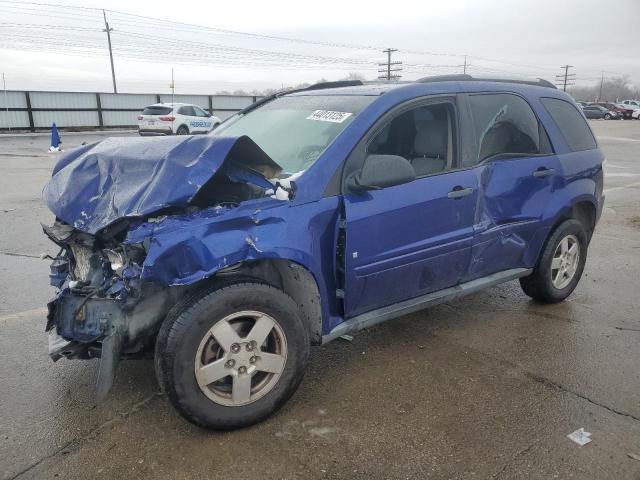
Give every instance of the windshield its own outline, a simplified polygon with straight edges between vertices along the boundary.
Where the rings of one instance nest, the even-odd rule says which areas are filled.
[[[244,115],[233,118],[215,130],[214,135],[234,136],[247,135],[255,142],[277,163],[282,167],[284,175],[290,175],[307,169],[368,104],[377,97],[371,96],[314,96],[286,96],[278,98]]]

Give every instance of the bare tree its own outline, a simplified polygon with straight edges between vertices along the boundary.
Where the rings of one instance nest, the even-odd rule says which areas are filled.
[[[587,101],[608,101],[613,102],[625,99],[632,99],[640,97],[640,89],[631,84],[629,76],[624,76],[605,78],[601,84],[599,83],[591,87],[574,87],[567,90],[576,100]]]
[[[358,72],[349,72],[348,75],[342,80],[356,80],[365,81],[365,77],[362,73]]]

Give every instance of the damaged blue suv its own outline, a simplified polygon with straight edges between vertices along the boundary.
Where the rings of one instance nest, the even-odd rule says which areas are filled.
[[[284,404],[300,384],[311,347],[380,322],[516,278],[527,295],[540,302],[559,302],[572,293],[583,272],[588,246],[603,206],[603,156],[581,111],[571,98],[545,81],[531,82],[475,79],[468,76],[431,77],[406,85],[325,84],[265,98],[226,121],[209,136],[109,139],[68,152],[58,161],[43,197],[57,219],[43,230],[61,249],[51,266],[51,282],[59,291],[49,305],[47,329],[52,358],[100,358],[97,386],[99,399],[108,394],[119,359],[154,356],[158,381],[177,410],[193,423],[228,430],[261,421]]]

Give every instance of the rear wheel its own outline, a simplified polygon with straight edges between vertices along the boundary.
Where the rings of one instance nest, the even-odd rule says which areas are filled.
[[[586,260],[588,241],[588,236],[582,224],[578,220],[572,219],[563,222],[556,228],[547,241],[537,265],[531,275],[520,279],[521,287],[526,294],[536,300],[546,303],[554,303],[562,301],[572,293],[580,280]]]
[[[201,426],[217,429],[232,429],[250,425],[262,420],[280,408],[296,390],[303,376],[309,353],[309,338],[295,302],[282,291],[265,284],[250,282],[230,285],[192,297],[192,302],[181,307],[168,316],[159,333],[156,348],[156,365],[160,382],[174,406],[185,418]]]
[[[604,116],[605,121],[606,120],[609,120],[613,117],[608,113],[607,112]]]
[[[187,135],[189,134],[189,130],[187,126],[186,125],[181,125],[178,129],[177,128],[176,135]]]

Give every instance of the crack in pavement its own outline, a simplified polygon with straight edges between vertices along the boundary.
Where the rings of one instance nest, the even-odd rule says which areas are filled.
[[[17,257],[24,257],[28,258],[41,259],[41,255],[36,255],[30,254],[11,252],[6,252],[2,251],[0,254]]]
[[[617,326],[613,328],[617,329],[615,330],[625,331],[629,331],[640,332],[640,329],[625,327],[621,327]]]
[[[612,413],[640,422],[640,417],[628,412],[616,409],[617,408],[593,400],[584,394],[575,391],[561,384],[537,374],[531,372],[519,364],[495,356],[467,345],[463,345],[447,339],[435,334],[439,339],[449,344],[469,350],[471,350],[481,355],[508,366],[522,373],[527,378],[554,390],[570,394],[581,399],[585,400],[594,405],[605,409]]]
[[[521,455],[523,455],[533,448],[537,441],[524,448],[518,451],[504,464],[502,468],[492,475],[491,478],[495,479],[501,476],[511,464],[515,462]]]
[[[32,470],[47,460],[53,458],[75,446],[80,447],[82,442],[90,439],[104,429],[126,419],[133,414],[139,411],[152,402],[156,398],[163,396],[162,392],[156,392],[133,405],[128,411],[116,414],[116,416],[99,425],[82,436],[74,438],[48,455],[45,456],[12,476],[4,478],[7,480],[15,480]]]
[[[640,417],[636,416],[632,414],[593,400],[585,395],[568,388],[563,385],[541,376],[528,371],[518,365],[514,364],[515,367],[520,368],[527,377],[550,388],[571,394],[577,397],[587,401],[593,405],[598,406],[618,415],[633,419],[634,420],[640,422]]]

